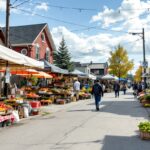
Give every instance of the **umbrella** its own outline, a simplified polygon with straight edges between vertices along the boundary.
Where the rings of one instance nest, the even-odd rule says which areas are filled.
[[[33,69],[25,69],[23,70],[14,70],[10,71],[11,74],[16,75],[23,75],[26,74],[24,75],[29,74],[27,75],[37,74],[39,72]],[[0,70],[0,72],[6,72],[6,70]]]
[[[50,78],[48,79],[53,78],[52,75],[50,75],[42,71],[39,71],[35,74],[18,74],[18,75],[26,77],[29,77],[33,76],[39,78],[43,78],[47,79]]]

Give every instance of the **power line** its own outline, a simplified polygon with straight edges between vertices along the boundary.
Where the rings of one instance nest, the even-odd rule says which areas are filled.
[[[93,30],[91,29],[95,29],[98,30],[95,28],[99,28],[99,26],[90,26],[92,27],[88,27],[83,29],[84,28],[80,29],[76,29],[70,31],[72,32],[84,31]],[[124,31],[119,30],[121,31],[106,29],[108,28],[102,28],[99,30],[108,30],[109,32],[109,30],[113,32],[116,32],[129,33]],[[120,20],[122,21],[118,21],[110,24],[112,25],[108,26],[111,27],[116,24],[120,23],[124,20]],[[132,20],[137,18],[138,17],[139,17],[139,15],[131,18],[126,19],[128,20]],[[148,14],[143,14],[141,15],[140,16],[140,17],[147,15]],[[143,25],[143,24],[142,23],[142,25]]]
[[[11,8],[16,8],[32,0],[26,0],[22,2],[21,3],[14,6],[13,5],[15,4],[12,4]],[[17,1],[18,0],[16,0],[16,1]]]
[[[60,9],[61,10],[65,9],[72,10],[76,10],[80,12],[85,11],[99,11],[99,9],[93,8],[87,8],[73,7],[63,6],[57,5],[53,5],[45,2],[43,2],[47,4],[47,6]],[[130,9],[122,8],[118,9],[119,14],[121,11],[130,11],[128,10],[136,11],[145,10],[150,11],[150,7],[146,7],[148,8],[144,8]],[[36,5],[40,5],[43,3],[35,2],[37,3],[31,2],[31,3]],[[32,0],[28,0],[30,1]]]
[[[65,9],[76,10],[80,12],[83,11],[98,11],[98,9],[88,8],[84,8],[72,7],[62,6],[56,5],[46,4],[50,7],[52,7],[60,9]],[[32,5],[33,4],[41,5],[41,3],[33,3],[32,1]]]
[[[105,28],[101,28],[97,29],[99,27],[97,26],[91,26],[93,27],[88,26],[75,23],[67,21],[62,20],[55,18],[47,16],[42,15],[35,13],[33,13],[33,12],[22,9],[16,8],[12,8],[15,9],[16,9],[24,12],[29,14],[33,14],[32,13],[37,16],[48,19],[56,21],[61,22],[68,24],[75,25],[76,26],[84,27],[86,28],[80,30],[88,30],[92,29],[101,30],[114,32],[121,33],[127,33],[129,32],[121,31],[113,30]],[[75,31],[79,31],[77,30],[72,30],[71,32]]]
[[[27,10],[15,8],[13,6],[13,9],[19,10],[26,13],[31,15],[31,14],[44,18],[52,20],[59,22],[63,22],[63,23],[77,26],[83,27],[87,27],[89,26],[79,24],[72,22],[66,21],[56,18],[42,15],[35,13],[32,12]]]
[[[13,5],[19,0],[13,0],[15,1],[11,4]]]
[[[93,29],[100,30],[109,31],[123,33],[129,33],[124,31],[118,30],[113,30],[105,28],[101,28],[100,26],[92,26],[90,27],[89,27],[82,29],[71,30],[71,32],[84,31]]]

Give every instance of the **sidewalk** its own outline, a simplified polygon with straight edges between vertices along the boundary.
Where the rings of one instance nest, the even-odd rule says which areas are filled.
[[[145,141],[140,139],[138,129],[138,124],[142,121],[149,120],[149,114],[147,110],[141,106],[141,104],[135,99],[130,91],[125,95],[121,94],[119,98],[115,98],[113,93],[106,93],[102,99],[100,106],[100,111],[95,111],[95,107],[94,100],[83,100],[63,105],[51,105],[47,107],[42,107],[43,111],[47,111],[51,113],[44,116],[35,116],[34,119],[29,120],[19,123],[18,125],[1,132],[0,140],[1,148],[4,150],[10,150],[8,149],[16,150],[20,149],[25,150],[54,150],[58,149],[63,150],[113,150],[150,150],[150,141]]]

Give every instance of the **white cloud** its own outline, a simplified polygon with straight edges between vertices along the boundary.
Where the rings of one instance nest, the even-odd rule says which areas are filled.
[[[92,60],[93,62],[97,62],[101,61],[102,62],[107,61],[109,54],[109,53],[112,49],[112,48],[120,43],[120,39],[123,39],[123,37],[114,37],[110,34],[99,34],[91,36],[88,36],[84,34],[83,33],[83,37],[81,33],[80,35],[73,33],[66,28],[64,27],[57,27],[52,29],[52,33],[57,49],[63,35],[66,41],[66,43],[71,54],[73,59],[76,60],[85,62],[89,62]]]
[[[128,20],[132,20],[132,18],[139,18],[139,16],[143,15],[147,10],[143,8],[148,8],[148,6],[150,6],[149,0],[146,4],[146,2],[140,2],[140,0],[123,0],[120,7],[117,8],[119,9],[110,9],[106,6],[104,6],[104,11],[100,12],[96,15],[92,16],[91,21],[92,22],[99,22],[103,25],[102,26],[106,27],[110,25],[120,21],[124,21],[130,19]]]
[[[5,25],[1,23],[0,22],[0,27],[4,27]]]
[[[6,0],[0,0],[0,11],[5,11],[6,9]]]
[[[47,11],[48,10],[48,6],[47,3],[44,2],[42,3],[41,4],[36,6],[35,8],[39,10],[42,10]]]
[[[71,54],[72,58],[73,61],[88,62],[92,61],[95,62],[106,62],[110,56],[110,51],[113,51],[118,44],[120,44],[127,50],[128,54],[130,60],[134,58],[135,66],[133,71],[133,74],[138,67],[139,66],[139,62],[143,60],[143,53],[142,40],[139,36],[135,36],[128,34],[121,35],[117,36],[109,34],[103,33],[91,36],[90,36],[83,34],[79,34],[73,33],[70,31],[65,27],[59,26],[61,27],[57,27],[53,28],[51,32],[52,32],[53,38],[57,48],[58,48],[60,42],[62,38],[62,36],[64,36],[68,49]],[[148,47],[146,47],[146,58],[150,63],[150,52],[148,52]],[[149,36],[150,34],[148,33],[144,36]],[[146,41],[147,43],[150,42],[150,41]],[[136,40],[139,39],[138,41]]]

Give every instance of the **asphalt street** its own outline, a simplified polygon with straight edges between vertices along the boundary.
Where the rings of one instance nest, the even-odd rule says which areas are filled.
[[[0,128],[0,150],[150,150],[150,141],[145,141],[140,139],[138,129],[138,125],[140,121],[149,120],[149,115],[147,109],[143,108],[137,100],[133,98],[132,92],[127,92],[126,96],[121,93],[120,98],[115,98],[113,93],[106,93],[102,99],[100,106],[100,111],[95,111],[94,99],[87,100],[83,100],[63,105],[53,105],[43,108],[43,111],[50,112],[45,115],[41,116],[33,117],[29,119],[26,119],[17,124],[10,127],[4,128],[5,129]]]

